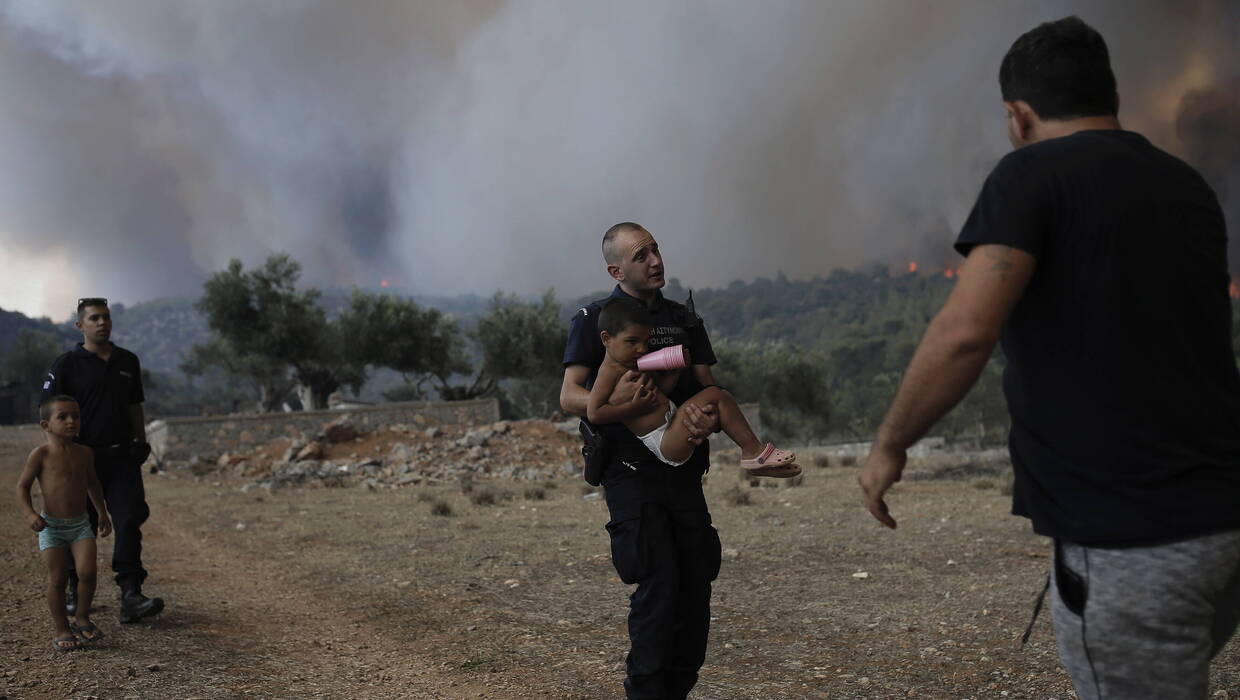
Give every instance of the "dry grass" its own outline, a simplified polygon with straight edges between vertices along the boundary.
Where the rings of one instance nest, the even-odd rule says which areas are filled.
[[[0,695],[28,699],[94,696],[112,698],[389,697],[593,700],[620,696],[628,587],[619,582],[610,561],[606,505],[585,498],[577,480],[560,481],[542,500],[517,499],[475,506],[454,482],[407,489],[312,489],[240,494],[240,482],[197,480],[183,473],[146,478],[153,514],[145,529],[150,593],[168,597],[169,611],[151,624],[120,627],[115,622],[115,592],[101,584],[99,623],[110,637],[92,652],[57,655],[46,646],[51,633],[41,598],[42,566],[10,496],[0,506],[0,637]],[[711,642],[696,697],[717,700],[828,698],[1067,698],[1071,687],[1060,669],[1045,614],[1024,650],[1017,642],[1046,571],[1048,544],[1008,513],[1009,499],[969,481],[924,480],[899,483],[887,500],[901,528],[884,530],[861,508],[852,470],[825,470],[799,488],[764,490],[746,507],[733,507],[728,494],[742,491],[730,470],[713,472],[706,493],[727,554],[713,596]],[[37,432],[14,437],[0,430],[0,482],[10,483]],[[1215,660],[1212,692],[1240,687],[1240,651],[1234,642]],[[441,505],[455,517],[434,514]]]
[[[738,485],[734,485],[722,493],[724,501],[730,505],[739,506],[745,506],[752,505],[752,499],[750,491],[747,488],[743,489]]]

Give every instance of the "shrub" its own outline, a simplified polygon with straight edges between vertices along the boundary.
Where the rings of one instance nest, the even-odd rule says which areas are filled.
[[[734,485],[723,494],[725,501],[733,505],[739,506],[752,505],[752,499],[749,490],[742,490],[738,485]]]
[[[488,505],[494,505],[501,499],[495,490],[489,487],[485,487],[474,490],[470,494],[470,500],[473,504],[481,506]]]

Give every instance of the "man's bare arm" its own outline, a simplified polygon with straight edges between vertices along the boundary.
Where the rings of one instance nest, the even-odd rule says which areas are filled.
[[[1005,245],[978,245],[970,253],[960,271],[959,280],[945,305],[929,325],[907,369],[896,396],[883,421],[859,479],[870,512],[888,527],[896,527],[881,497],[902,474],[908,448],[923,436],[968,393],[993,351],[1004,323],[1024,291],[1034,271],[1036,259],[1028,253]]]
[[[590,372],[589,368],[584,365],[573,364],[565,368],[560,394],[560,403],[561,409],[568,413],[579,416],[584,416],[587,411],[587,406],[590,392],[586,389],[585,385],[588,380]]]

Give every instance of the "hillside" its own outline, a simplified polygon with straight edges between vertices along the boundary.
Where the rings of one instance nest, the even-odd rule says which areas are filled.
[[[20,332],[24,329],[41,332],[48,333],[62,340],[67,344],[71,342],[75,336],[71,327],[58,326],[46,317],[34,319],[30,318],[19,312],[0,309],[0,357],[6,355],[11,349]]]

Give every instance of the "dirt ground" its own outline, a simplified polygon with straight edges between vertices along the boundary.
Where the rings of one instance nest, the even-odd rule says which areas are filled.
[[[311,488],[239,491],[245,479],[185,471],[146,476],[152,516],[143,532],[148,594],[165,597],[167,610],[149,623],[122,626],[116,623],[117,597],[107,571],[112,539],[101,540],[101,582],[95,619],[109,636],[93,649],[65,654],[52,651],[35,535],[26,530],[11,491],[26,453],[42,436],[29,427],[0,433],[0,698],[542,698],[586,700],[621,697],[627,594],[609,563],[605,504],[588,498],[582,481],[492,481],[468,494],[454,484],[413,485],[402,488]],[[1071,698],[1071,685],[1059,667],[1045,612],[1024,649],[1018,644],[1047,567],[1047,543],[1009,513],[1000,477],[928,464],[897,488],[890,502],[901,528],[893,533],[878,526],[860,506],[853,467],[808,467],[803,487],[736,489],[735,467],[722,456],[705,485],[726,554],[715,590],[711,642],[695,699],[832,698]],[[1212,697],[1240,697],[1240,646],[1233,642],[1214,663]]]

